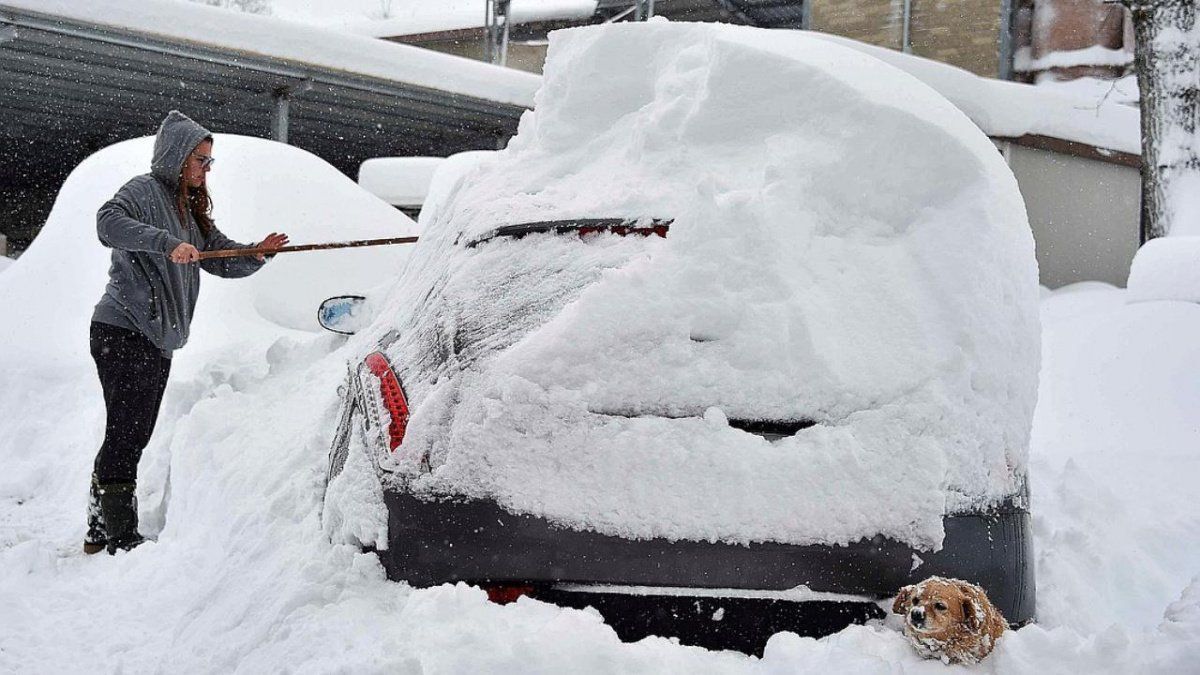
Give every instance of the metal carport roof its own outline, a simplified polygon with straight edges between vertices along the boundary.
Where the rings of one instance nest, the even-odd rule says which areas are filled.
[[[40,10],[67,5],[53,2],[0,2],[0,223],[20,240],[22,226],[38,226],[64,176],[89,153],[119,140],[152,134],[167,109],[178,108],[216,131],[279,138],[317,154],[350,176],[369,157],[422,154],[443,155],[462,150],[495,148],[514,132],[519,116],[530,103],[539,78],[449,56],[352,36],[334,57],[370,51],[361,68],[353,58],[341,69],[329,57],[304,60],[288,56],[322,50],[256,49],[244,39],[250,29],[273,28],[272,24],[249,24],[244,16],[200,6],[170,7],[171,12],[196,13],[201,23],[234,22],[229,34],[241,37],[242,49],[234,38],[205,43],[178,33],[148,32],[144,26],[103,25],[94,9],[52,14]],[[275,21],[285,38],[274,35],[275,44],[287,44],[288,30],[300,41],[344,39],[341,35]],[[452,73],[466,72],[462,78],[445,78],[457,91],[430,86],[440,73]],[[494,95],[493,99],[462,93],[472,87]],[[416,73],[417,77],[385,77],[394,64],[401,75]],[[487,87],[489,77],[508,86]]]

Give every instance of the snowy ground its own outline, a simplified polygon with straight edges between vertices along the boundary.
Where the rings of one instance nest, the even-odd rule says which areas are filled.
[[[205,278],[192,342],[177,356],[156,432],[139,469],[144,531],[159,540],[125,555],[86,557],[81,554],[87,481],[103,427],[103,404],[86,343],[87,318],[104,282],[105,256],[93,238],[94,207],[148,161],[149,140],[139,139],[105,150],[81,165],[64,186],[46,228],[28,251],[0,274],[0,630],[0,672],[435,672],[944,672],[941,662],[921,662],[893,625],[856,626],[819,641],[777,634],[762,658],[684,647],[660,637],[622,645],[595,612],[569,610],[526,599],[507,606],[490,605],[478,589],[458,585],[419,590],[386,580],[375,557],[322,536],[319,498],[340,383],[354,340],[312,331],[315,300],[339,292],[362,292],[367,279],[385,279],[404,263],[403,255],[335,258],[278,257],[259,275],[239,282]],[[1200,652],[1200,501],[1193,496],[1200,477],[1200,304],[1178,301],[1129,303],[1130,293],[1101,284],[1083,284],[1042,298],[1043,362],[1030,454],[1040,622],[1002,638],[995,653],[975,671],[1003,673],[1194,672]],[[271,229],[286,229],[295,242],[407,234],[412,223],[306,152],[260,140],[218,135],[215,151],[222,159],[211,179],[223,231],[247,242]]]
[[[774,672],[827,668],[847,672],[942,672],[941,663],[919,661],[893,627],[853,627],[821,641],[777,634],[762,659],[706,651],[655,638],[623,645],[595,614],[525,600],[503,607],[489,604],[481,591],[463,586],[417,590],[385,580],[375,557],[326,542],[320,534],[318,500],[337,382],[342,368],[341,337],[280,338],[270,346],[231,343],[171,382],[160,424],[142,467],[144,500],[155,502],[170,467],[171,493],[163,527],[153,503],[142,509],[160,541],[116,558],[81,556],[84,498],[90,462],[101,434],[102,408],[96,379],[87,363],[5,363],[0,373],[0,460],[6,468],[0,483],[0,670],[7,672],[102,671],[273,672],[523,672],[575,671]],[[1040,624],[1008,635],[982,672],[1187,672],[1200,654],[1200,504],[1193,496],[1200,469],[1198,442],[1200,305],[1175,302],[1124,304],[1124,291],[1096,284],[1062,290],[1044,299],[1045,363],[1032,451]]]

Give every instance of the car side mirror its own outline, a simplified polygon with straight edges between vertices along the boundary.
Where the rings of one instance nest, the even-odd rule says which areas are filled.
[[[366,326],[371,318],[366,310],[366,297],[357,295],[334,296],[323,301],[318,310],[318,322],[323,328],[332,332],[347,335],[352,335]]]

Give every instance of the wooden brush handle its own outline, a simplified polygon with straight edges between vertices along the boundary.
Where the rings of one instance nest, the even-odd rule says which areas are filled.
[[[419,239],[415,236],[403,237],[361,240],[317,244],[295,245],[284,246],[273,250],[258,248],[229,249],[213,251],[203,251],[199,253],[199,260],[262,255],[271,255],[285,253],[307,251],[388,245],[414,243]]]

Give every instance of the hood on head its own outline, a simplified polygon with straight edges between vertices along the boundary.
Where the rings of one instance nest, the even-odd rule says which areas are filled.
[[[171,110],[163,120],[157,133],[151,167],[152,174],[173,188],[177,188],[182,168],[187,157],[196,146],[206,139],[212,139],[212,133],[205,128],[177,110]]]

